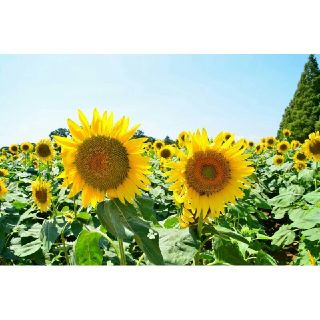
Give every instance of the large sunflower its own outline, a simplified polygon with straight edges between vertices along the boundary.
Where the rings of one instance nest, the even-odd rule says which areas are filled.
[[[305,140],[304,144],[303,145],[303,150],[306,155],[308,158],[318,162],[319,160],[320,162],[320,138],[319,131],[309,134],[309,139]]]
[[[79,109],[80,126],[70,119],[68,119],[68,125],[72,135],[72,139],[55,136],[55,140],[62,146],[62,150],[61,154],[65,170],[62,175],[65,179],[65,185],[72,185],[71,191],[69,196],[72,197],[82,190],[82,201],[84,208],[89,205],[96,206],[97,202],[103,201],[106,195],[110,198],[119,198],[124,204],[126,200],[131,203],[133,202],[136,194],[141,195],[141,189],[146,190],[150,180],[145,175],[150,174],[149,170],[150,166],[148,157],[143,156],[143,145],[147,138],[131,139],[139,125],[129,129],[129,118],[123,117],[114,124],[113,113],[104,112],[102,117],[95,108],[91,125],[83,113]]]
[[[183,203],[185,208],[195,212],[195,218],[199,217],[201,212],[203,217],[218,217],[224,210],[225,203],[234,203],[237,197],[241,198],[244,194],[241,188],[245,187],[248,182],[245,178],[252,174],[254,169],[248,165],[252,162],[246,161],[250,154],[243,154],[244,150],[240,150],[242,143],[236,143],[232,145],[232,138],[225,142],[223,134],[219,134],[212,143],[210,143],[206,132],[203,128],[202,133],[198,130],[195,134],[190,134],[190,143],[187,147],[187,154],[179,153],[180,161],[167,164],[171,169],[168,173],[168,182],[171,182],[170,190],[174,192],[174,197],[176,201]]]
[[[47,212],[51,206],[51,186],[50,182],[42,180],[43,179],[38,178],[38,179],[32,182],[32,196],[34,201],[41,212]]]
[[[52,146],[51,140],[47,139],[42,139],[36,144],[35,151],[36,153],[39,158],[43,161],[47,161],[47,162],[52,160],[55,154],[55,152]]]
[[[7,193],[7,191],[8,191],[4,182],[4,180],[3,182],[0,178],[0,199],[4,197]]]

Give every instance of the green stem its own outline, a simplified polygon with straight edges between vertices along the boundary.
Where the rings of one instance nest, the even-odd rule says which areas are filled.
[[[124,250],[123,241],[122,239],[118,238],[118,241],[120,253],[120,265],[126,265],[126,261],[125,254]]]
[[[76,203],[76,199],[75,195],[73,199],[74,209],[74,217],[76,220],[77,216]]]
[[[202,233],[203,223],[203,216],[202,209],[200,213],[197,229],[198,235],[198,236],[200,239],[201,240]]]
[[[315,178],[314,182],[315,186],[315,191],[317,188],[317,175],[318,167],[318,163],[316,160],[315,169]]]
[[[66,228],[64,228],[61,234],[61,238],[63,246],[65,257],[67,265],[70,265],[70,262],[66,246],[66,243],[64,235],[64,229]]]

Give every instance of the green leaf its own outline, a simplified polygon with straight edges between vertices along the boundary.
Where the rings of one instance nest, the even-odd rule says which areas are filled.
[[[193,259],[195,254],[196,254],[198,245],[196,241],[190,233],[189,229],[173,229],[157,228],[156,230],[158,231],[160,239],[159,238],[159,243],[161,251],[165,264],[174,265],[185,265],[189,263]]]
[[[17,241],[13,243],[10,247],[11,250],[13,250],[14,254],[19,257],[24,257],[29,256],[37,251],[41,248],[41,241],[38,239],[35,240],[24,245],[21,245],[20,238],[17,238]]]
[[[156,226],[160,226],[159,222],[157,220],[154,209],[154,200],[148,197],[142,196],[144,197],[139,197],[136,199],[136,203],[138,207],[138,209],[142,216],[145,220],[150,221]]]
[[[79,235],[76,241],[75,246],[74,252],[75,256],[75,263],[78,265],[102,265],[103,257],[103,252],[99,244],[101,236],[100,233],[83,230]]]
[[[179,226],[179,218],[178,214],[170,216],[168,218],[164,220],[163,224],[164,228],[165,228],[169,229],[174,228]]]
[[[132,232],[137,243],[151,263],[160,265],[163,264],[163,258],[159,246],[159,235],[155,230],[150,227],[150,223],[138,217],[138,213],[132,204],[123,204],[118,199],[107,201],[98,205],[97,213],[101,222],[107,229],[110,232],[115,236],[124,240],[125,234],[125,228]]]
[[[312,192],[311,192],[303,196],[303,197],[308,203],[313,204],[318,204],[316,203],[320,202],[320,192],[314,191]]]
[[[214,251],[216,258],[218,261],[222,261],[233,265],[246,265],[248,264],[245,260],[241,252],[237,243],[226,240],[222,238],[216,237],[214,243]]]
[[[309,210],[304,210],[303,214],[292,223],[292,227],[295,227],[301,229],[310,229],[317,225],[318,224],[320,224],[320,208],[313,208]]]
[[[49,220],[45,221],[42,226],[42,228],[40,234],[40,239],[42,243],[43,251],[48,252],[51,248],[52,244],[57,240],[66,224],[63,218],[61,217],[56,217],[56,218]]]
[[[25,208],[28,204],[26,200],[24,200],[20,201],[22,200],[19,201],[17,200],[13,202],[12,205],[15,209],[19,210]]]
[[[277,261],[270,255],[264,251],[263,250],[259,250],[256,256],[256,261],[254,262],[258,265],[277,265]]]
[[[306,230],[302,232],[302,235],[304,235],[306,239],[310,240],[311,241],[320,241],[320,228],[315,228],[307,230]]]
[[[40,233],[42,226],[40,223],[35,223],[30,229],[23,231],[20,233],[20,237],[28,237],[39,238],[40,234]]]
[[[240,241],[244,243],[249,244],[249,241],[242,235],[234,231],[227,228],[216,225],[214,226],[210,225],[206,225],[203,230],[203,233],[215,234],[221,237],[229,239],[229,238],[234,239],[238,241]]]
[[[271,199],[269,199],[268,204],[272,206],[284,208],[289,206],[297,200],[302,196],[304,192],[304,188],[299,186],[295,185],[291,186],[286,189],[282,190],[279,195]]]
[[[117,238],[124,239],[126,238],[126,233],[124,225],[118,210],[113,201],[106,201],[98,204],[97,209],[97,214],[100,221],[103,226],[111,233]]]
[[[88,214],[90,213],[83,211],[85,212],[81,212],[77,213],[77,219],[85,223],[88,223],[89,222],[91,218],[91,214]]]
[[[290,244],[294,241],[295,237],[295,232],[291,230],[291,226],[289,225],[283,225],[278,229],[280,230],[276,231],[272,237],[272,239],[273,239],[271,244],[279,247],[283,247]]]

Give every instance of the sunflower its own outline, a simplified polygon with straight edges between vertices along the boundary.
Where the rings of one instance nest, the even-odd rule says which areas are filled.
[[[290,143],[287,141],[280,141],[279,143],[278,141],[277,148],[278,153],[281,153],[282,154],[286,152],[290,149]]]
[[[307,159],[307,158],[306,154],[302,151],[297,151],[294,156],[294,161],[306,161]]]
[[[250,148],[254,147],[254,142],[252,141],[248,141],[248,145]]]
[[[239,140],[238,143],[241,144],[240,149],[246,149],[248,146],[248,141],[245,139],[243,138]]]
[[[13,154],[17,154],[19,151],[19,146],[17,144],[13,144],[9,147],[9,151]]]
[[[103,112],[102,118],[96,108],[93,113],[93,117],[91,125],[80,109],[79,112],[79,118],[81,123],[81,127],[69,118],[68,123],[72,137],[71,139],[57,136],[54,138],[62,147],[61,155],[65,170],[61,177],[65,178],[64,185],[72,185],[69,197],[72,197],[82,190],[82,203],[85,208],[90,204],[95,207],[98,202],[103,201],[106,195],[110,198],[118,198],[124,204],[126,200],[132,204],[136,194],[141,195],[141,189],[148,189],[149,180],[145,175],[150,174],[149,170],[150,166],[148,157],[143,156],[143,145],[147,138],[131,139],[139,125],[129,129],[129,118],[123,117],[114,124],[113,113]]]
[[[166,161],[170,160],[174,155],[174,148],[168,145],[165,145],[160,149],[158,154],[161,160]]]
[[[51,186],[50,182],[42,180],[43,179],[39,178],[38,179],[32,182],[32,196],[34,201],[41,212],[47,212],[51,206]]]
[[[55,154],[54,150],[52,146],[51,140],[47,139],[42,139],[36,144],[35,151],[36,153],[39,158],[43,161],[51,161],[53,158]]]
[[[298,171],[300,171],[306,168],[307,167],[307,163],[304,161],[295,161],[294,164],[294,168]]]
[[[223,132],[223,140],[226,141],[230,139],[230,137],[233,141],[234,139],[234,134],[230,132]]]
[[[320,138],[319,131],[309,134],[309,139],[305,140],[304,144],[303,145],[303,150],[306,155],[308,158],[318,162],[319,160],[320,162]]]
[[[3,182],[0,178],[0,199],[3,198],[4,198],[4,197],[7,193],[8,191],[4,182],[4,180]]]
[[[255,147],[255,152],[256,154],[260,154],[264,151],[265,147],[266,146],[262,143],[258,143]]]
[[[237,197],[241,198],[244,194],[241,188],[246,187],[248,182],[245,178],[249,176],[255,170],[249,166],[252,163],[246,160],[250,155],[244,154],[240,149],[242,144],[238,142],[232,145],[232,140],[224,141],[223,134],[219,134],[210,144],[205,128],[201,133],[199,130],[195,133],[190,135],[190,142],[187,147],[187,154],[181,153],[179,155],[180,161],[172,161],[167,166],[172,169],[166,173],[168,176],[167,182],[172,183],[169,190],[173,191],[175,200],[184,204],[185,208],[195,213],[195,218],[199,217],[201,212],[204,219],[208,216],[213,217],[219,216],[224,210],[224,205],[230,202],[234,203]]]
[[[301,143],[297,140],[293,140],[291,143],[291,149],[295,149],[301,146]]]
[[[33,146],[32,144],[28,142],[25,142],[21,144],[20,147],[22,152],[24,153],[28,153],[32,151],[33,151]]]
[[[265,141],[267,147],[269,147],[269,148],[274,146],[276,143],[277,142],[275,138],[271,136],[269,137],[267,137]]]
[[[278,166],[282,165],[284,162],[284,156],[282,155],[275,155],[273,159],[273,163]]]
[[[282,132],[285,137],[287,137],[291,136],[291,131],[288,129],[284,129]]]
[[[267,139],[268,138],[264,137],[262,138],[261,139],[261,143],[264,144],[265,144]]]
[[[9,174],[8,170],[4,169],[5,168],[0,168],[0,177],[5,177],[9,175]]]
[[[163,141],[159,140],[156,140],[153,144],[153,146],[156,152],[157,151],[158,151],[165,145]]]
[[[185,131],[183,131],[179,133],[178,138],[178,143],[180,147],[184,147],[189,140],[189,133]]]

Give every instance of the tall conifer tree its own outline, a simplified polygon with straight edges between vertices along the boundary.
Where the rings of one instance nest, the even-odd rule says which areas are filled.
[[[316,130],[320,130],[320,71],[316,59],[314,55],[310,55],[307,62],[304,67],[304,71],[303,71],[295,93],[289,104],[286,108],[282,118],[278,132],[278,138],[282,138],[282,130],[286,128],[290,129],[292,132],[292,138],[303,142],[308,136],[308,134]]]

